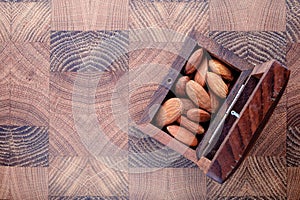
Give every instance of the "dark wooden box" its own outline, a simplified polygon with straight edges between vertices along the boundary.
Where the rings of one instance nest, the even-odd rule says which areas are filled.
[[[210,55],[226,64],[236,72],[235,82],[231,89],[229,94],[216,115],[198,146],[194,149],[188,147],[151,123],[154,114],[148,114],[153,111],[153,105],[161,104],[164,100],[186,62],[186,59],[180,56],[177,57],[172,66],[173,70],[166,76],[158,89],[153,96],[140,121],[137,128],[178,152],[198,165],[202,169],[205,174],[217,182],[222,183],[233,173],[245,157],[247,153],[266,124],[283,93],[288,81],[290,72],[284,67],[274,60],[255,66],[251,65],[220,45],[196,32],[192,31],[188,36],[197,42],[192,44],[190,39],[186,40],[182,49],[183,55],[187,47],[191,48],[199,46],[207,50]],[[239,114],[239,118],[229,113],[232,111]],[[158,109],[153,112],[156,113]]]

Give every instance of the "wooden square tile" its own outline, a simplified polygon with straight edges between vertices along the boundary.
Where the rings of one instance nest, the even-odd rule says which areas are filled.
[[[90,1],[80,0],[52,0],[52,21],[51,26],[52,30],[126,30],[128,26],[128,0],[120,0],[122,1],[114,0],[112,1],[108,0],[100,1],[94,0]]]
[[[1,143],[0,152],[1,157],[0,158],[0,165],[10,166],[27,167],[44,167],[48,166],[48,147],[49,143],[48,136],[48,127],[41,127],[19,126],[21,127],[13,126],[0,126],[0,133],[1,137],[0,142]]]
[[[286,166],[286,162],[284,157],[263,157],[259,156],[257,157],[248,157],[231,177],[226,182],[221,185],[209,179],[208,178],[207,185],[207,196],[211,199],[220,199],[224,198],[231,199],[228,197],[250,197],[254,199],[262,197],[267,197],[273,199],[285,199],[286,195],[286,189],[287,185],[286,181],[287,171]]]
[[[195,1],[187,2],[165,2],[157,1],[159,2],[143,1],[136,1],[132,0],[130,3],[129,22],[129,26],[130,30],[135,30],[137,29],[146,30],[144,31],[150,34],[146,34],[151,37],[156,30],[157,29],[162,29],[171,30],[176,32],[180,34],[185,34],[191,31],[192,27],[197,30],[206,35],[208,34],[209,24],[208,2],[193,2]]]
[[[143,168],[141,169],[132,169],[132,173],[130,170],[129,179],[129,199],[153,199],[160,200],[167,199],[169,195],[167,194],[169,193],[168,188],[168,170],[165,168]]]
[[[18,2],[12,1],[9,2],[0,2],[1,7],[0,30],[0,41],[4,41],[25,42],[49,42],[50,39],[49,35],[50,31],[50,2],[48,1],[31,2],[27,1]]]
[[[299,81],[300,75],[300,60],[299,56],[300,52],[300,44],[294,44],[289,46],[287,56],[287,60],[288,66],[291,71],[290,78],[287,88],[287,162],[288,166],[295,167],[299,167],[300,165],[300,121],[299,122],[300,116],[300,102],[299,104],[300,85]]]
[[[284,0],[276,0],[272,1],[266,0],[257,0],[253,1],[248,0],[244,1],[234,0],[225,1],[219,0],[209,0],[210,10],[210,31],[285,31],[285,26],[286,8]]]
[[[128,80],[118,82],[119,79],[112,73],[107,72],[101,73],[52,73],[51,78],[50,99],[51,103],[50,138],[50,149],[51,155],[57,156],[68,155],[92,155],[96,156],[101,155],[112,155],[127,152],[127,127],[128,121],[126,104],[128,97]]]
[[[247,36],[248,38],[248,53],[249,51],[248,62],[249,62],[256,65],[256,64],[260,64],[264,62],[266,62],[272,59],[276,60],[284,66],[286,66],[286,33],[284,32],[248,32]]]
[[[128,31],[52,31],[51,34],[51,72],[90,72],[113,71],[128,71],[128,45],[129,41]]]
[[[18,167],[13,167],[11,168],[10,169],[10,184],[11,198],[14,199],[48,199],[48,170],[47,168],[37,167],[22,168]]]
[[[115,157],[99,158],[97,159],[89,157],[84,158],[76,157],[55,157],[51,159],[49,170],[49,192],[50,196],[98,196],[102,197],[111,196],[128,196],[128,180],[127,157]]]
[[[48,126],[49,112],[49,45],[45,43],[15,43],[11,45],[10,51],[11,49],[10,78],[10,125],[23,125],[44,126]]]
[[[299,43],[300,39],[300,2],[296,0],[286,0],[287,9],[286,24],[286,29],[288,42],[295,43]]]
[[[204,173],[198,168],[178,168],[174,169],[172,168],[168,168],[168,188],[169,194],[167,199],[171,200],[190,199],[194,199],[205,200],[206,198],[206,177]]]

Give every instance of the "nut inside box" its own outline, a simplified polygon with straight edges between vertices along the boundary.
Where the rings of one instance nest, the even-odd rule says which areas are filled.
[[[274,60],[255,66],[251,65],[220,45],[196,32],[192,31],[182,47],[182,51],[189,52],[187,60],[180,55],[175,60],[169,73],[153,96],[142,117],[138,126],[140,130],[180,153],[198,165],[207,176],[220,183],[224,182],[236,169],[242,161],[269,119],[287,84],[290,72]],[[157,108],[153,105],[162,105]]]

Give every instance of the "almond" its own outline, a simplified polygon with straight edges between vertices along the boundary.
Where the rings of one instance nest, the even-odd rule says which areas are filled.
[[[192,132],[192,133],[199,134],[203,134],[205,131],[203,127],[197,123],[194,122],[190,120],[186,117],[184,116],[182,116],[178,118],[177,121],[180,125],[186,128]]]
[[[191,74],[197,69],[201,62],[203,55],[203,50],[202,48],[197,50],[190,56],[190,57],[187,62],[187,63],[185,67],[185,73],[187,74]]]
[[[209,66],[211,71],[219,75],[224,79],[227,80],[232,81],[234,78],[231,72],[224,64],[217,60],[213,59],[211,60],[209,60]]]
[[[211,89],[213,93],[214,93],[221,98],[226,98],[226,97],[228,93],[228,87],[224,81],[222,80],[221,76],[218,75],[212,72],[208,72],[207,75],[207,84],[209,88],[210,89]]]
[[[222,99],[212,92],[210,93],[211,103],[212,109],[212,113],[216,113],[220,106],[222,102]]]
[[[180,98],[181,101],[183,106],[182,109],[182,114],[186,115],[188,110],[193,109],[191,108],[196,108],[196,106],[190,99],[184,98]]]
[[[182,127],[175,125],[169,125],[171,126],[167,126],[167,131],[175,138],[181,142],[189,146],[196,147],[198,143],[197,139],[194,134],[189,131],[186,129]]]
[[[179,98],[172,98],[168,100],[160,107],[160,108],[157,113],[155,118],[155,122],[158,127],[162,127],[169,124],[173,123],[175,121],[180,117],[182,109],[182,103]]]
[[[186,96],[186,90],[185,92],[186,87],[186,83],[191,79],[187,76],[182,76],[184,77],[179,78],[175,86],[175,92],[176,96],[181,97]]]
[[[202,86],[206,85],[205,84],[206,72],[207,74],[208,68],[208,60],[207,56],[204,55],[200,65],[198,68],[194,78],[194,80]]]
[[[201,109],[195,108],[191,109],[187,112],[187,115],[188,119],[189,119],[195,122],[206,122],[210,120],[211,116],[209,113]]]
[[[202,108],[210,112],[211,112],[211,109],[210,98],[208,94],[203,87],[194,81],[192,80],[190,80],[186,85],[186,92],[190,99],[197,105],[201,108]]]

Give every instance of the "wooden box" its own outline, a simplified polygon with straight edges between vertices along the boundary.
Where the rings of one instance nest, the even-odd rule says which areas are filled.
[[[149,114],[153,111],[153,105],[162,104],[167,97],[169,92],[180,75],[187,60],[180,56],[176,58],[169,73],[153,96],[142,117],[138,124],[138,128],[143,132],[158,140],[197,164],[207,176],[222,184],[236,169],[245,157],[247,153],[266,124],[283,93],[288,81],[290,72],[284,67],[274,60],[255,66],[251,65],[220,45],[196,32],[192,31],[189,36],[189,40],[186,40],[182,48],[182,52],[186,51],[187,46],[197,49],[199,46],[205,49],[211,56],[227,65],[233,73],[235,78],[230,90],[225,100],[220,107],[214,118],[210,123],[204,135],[196,148],[190,148],[153,124],[153,118],[159,109],[154,107],[154,114]],[[191,43],[191,38],[197,43]]]

